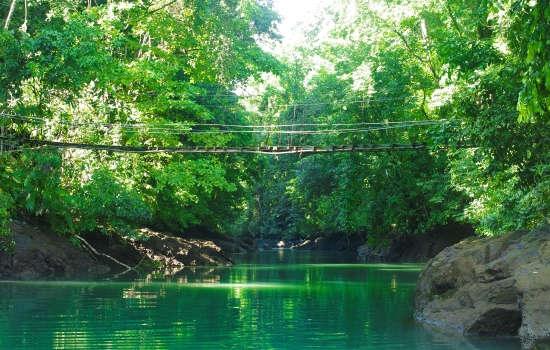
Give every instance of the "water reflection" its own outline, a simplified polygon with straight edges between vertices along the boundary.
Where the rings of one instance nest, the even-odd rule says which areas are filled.
[[[139,281],[107,283],[74,282],[68,283],[0,283],[0,349],[279,349],[393,349],[406,347],[410,349],[519,349],[517,342],[473,341],[451,335],[442,335],[418,325],[412,319],[412,295],[420,266],[411,265],[373,265],[335,264],[344,261],[341,257],[290,255],[285,251],[252,257],[240,257],[241,262],[258,262],[231,268],[189,268],[170,278],[159,280],[152,277]]]

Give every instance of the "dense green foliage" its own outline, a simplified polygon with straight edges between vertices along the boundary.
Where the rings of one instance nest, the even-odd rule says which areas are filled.
[[[494,234],[520,228],[531,228],[550,219],[550,7],[546,1],[458,1],[454,0],[388,1],[341,0],[334,3],[307,34],[307,43],[276,59],[260,46],[278,37],[274,28],[278,18],[268,1],[245,0],[107,1],[71,1],[43,0],[17,4],[7,30],[0,31],[0,111],[22,117],[0,119],[8,135],[60,141],[150,147],[313,144],[427,143],[432,149],[420,152],[348,153],[302,157],[293,155],[276,158],[233,155],[118,154],[76,150],[29,150],[2,154],[0,165],[0,233],[7,233],[7,221],[16,215],[39,217],[57,231],[68,234],[84,231],[131,234],[133,228],[146,225],[183,234],[196,229],[279,237],[291,237],[333,233],[360,234],[377,241],[390,233],[417,234],[454,222],[474,223],[480,233]],[[195,123],[247,124],[344,124],[351,128],[386,121],[382,130],[315,135],[185,134]],[[235,89],[250,83],[262,92],[240,104]],[[392,127],[394,121],[448,121],[437,126]],[[0,14],[7,18],[10,2],[0,3]]]
[[[298,118],[300,122],[346,123],[415,120],[449,120],[441,127],[387,130],[362,134],[341,134],[322,138],[309,137],[299,143],[320,144],[408,143],[425,142],[433,146],[432,152],[324,155],[266,165],[258,193],[259,203],[253,230],[267,234],[316,235],[320,233],[342,233],[366,235],[372,240],[394,233],[402,234],[421,233],[454,222],[472,223],[480,233],[497,234],[521,228],[531,228],[550,219],[550,140],[548,55],[550,51],[549,32],[550,7],[543,1],[522,1],[504,2],[435,0],[423,1],[356,1],[338,1],[309,33],[308,43],[296,50],[288,69],[265,95],[276,104],[300,103],[298,116],[286,107],[266,110],[288,123]],[[293,88],[297,76],[311,78],[300,91]],[[476,148],[461,149],[465,144]]]
[[[174,125],[191,125],[195,123],[245,123],[245,110],[232,99],[225,103],[235,87],[261,72],[278,70],[279,64],[275,58],[261,50],[258,43],[278,38],[273,31],[277,18],[269,3],[252,0],[228,1],[92,1],[29,1],[26,15],[23,3],[17,3],[8,29],[0,32],[0,110],[20,117],[1,119],[7,135],[60,141],[134,146],[229,145],[246,143],[247,137],[227,135],[184,135]],[[0,165],[1,183],[0,226],[4,231],[6,219],[14,215],[39,217],[57,231],[65,233],[98,230],[108,233],[117,232],[130,233],[133,227],[148,225],[181,233],[195,225],[210,230],[225,230],[240,212],[250,177],[245,166],[250,159],[237,156],[202,156],[112,154],[104,152],[31,150],[22,152],[4,153]],[[0,13],[7,15],[10,3],[3,1]],[[136,127],[120,128],[124,124]]]

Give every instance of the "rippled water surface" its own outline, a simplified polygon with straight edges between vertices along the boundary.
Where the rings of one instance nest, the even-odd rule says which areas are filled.
[[[412,318],[412,296],[420,265],[362,265],[346,263],[346,258],[304,252],[276,251],[253,256],[238,256],[239,265],[231,268],[187,268],[180,276],[160,281],[108,282],[0,282],[0,349],[371,349],[474,349],[520,349],[517,340],[494,341],[487,339],[468,339],[431,330],[415,323]]]

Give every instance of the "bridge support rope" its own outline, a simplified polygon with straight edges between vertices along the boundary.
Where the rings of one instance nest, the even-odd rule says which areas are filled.
[[[247,147],[140,147],[94,144],[59,142],[34,139],[16,139],[4,136],[0,136],[0,140],[5,141],[16,142],[19,144],[30,144],[34,146],[43,146],[39,149],[77,149],[107,151],[126,153],[234,153],[246,153],[276,155],[285,154],[301,154],[324,153],[353,152],[374,152],[397,151],[425,150],[429,148],[426,144],[421,143],[405,144],[376,144],[354,145],[312,146],[269,146]]]

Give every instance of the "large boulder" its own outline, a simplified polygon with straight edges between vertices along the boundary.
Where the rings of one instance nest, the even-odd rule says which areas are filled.
[[[420,275],[415,294],[415,319],[442,328],[453,330],[465,335],[498,336],[520,336],[524,349],[550,349],[550,226],[531,231],[520,231],[494,238],[471,238],[445,249],[428,263]]]

